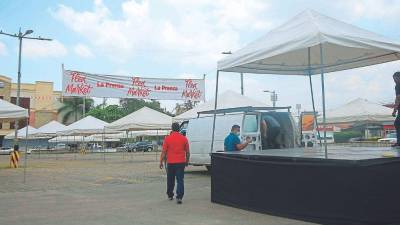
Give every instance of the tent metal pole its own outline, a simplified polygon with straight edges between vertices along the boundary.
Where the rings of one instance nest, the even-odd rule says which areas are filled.
[[[315,109],[315,105],[314,94],[312,81],[311,68],[311,49],[312,48],[308,47],[308,71],[309,79],[311,94],[312,105],[313,109],[314,119],[315,123],[314,124],[316,128],[318,134],[320,146],[322,146],[322,142],[319,129],[318,128],[317,114]]]
[[[244,83],[243,79],[244,79],[243,75],[245,74],[241,73],[240,72],[241,84],[241,95],[244,95]]]
[[[25,185],[26,181],[26,175],[27,159],[28,143],[28,138],[29,122],[29,116],[26,120],[27,127],[26,125],[25,141],[25,145],[24,162],[24,169],[23,182]],[[40,150],[39,151],[40,153]]]
[[[107,161],[106,160],[105,142],[104,138],[105,140],[105,126],[103,129],[102,136],[102,140],[103,154],[103,162]]]
[[[218,96],[219,72],[221,71],[217,70],[216,77],[216,83],[215,98],[214,111],[213,120],[213,124],[212,137],[211,144],[210,155],[213,152],[214,148],[215,131],[216,117],[216,112],[218,101]]]
[[[320,53],[321,71],[321,83],[322,95],[323,113],[323,120],[324,138],[324,142],[325,158],[328,158],[328,153],[326,135],[326,110],[325,93],[325,89],[324,72],[324,68],[323,55],[323,51],[322,44],[320,44]]]

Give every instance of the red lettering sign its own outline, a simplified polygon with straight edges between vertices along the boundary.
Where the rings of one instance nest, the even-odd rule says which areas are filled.
[[[93,87],[90,85],[85,84],[81,83],[83,84],[68,84],[66,87],[65,92],[69,94],[86,95],[90,94],[91,91]]]
[[[141,81],[139,77],[133,77],[132,80],[132,85],[135,86],[141,87],[145,87],[145,81]]]
[[[142,98],[149,96],[150,94],[150,89],[146,88],[136,88],[132,87],[134,88],[129,88],[129,89],[127,93],[128,97],[129,96],[144,97]]]
[[[83,75],[78,72],[72,71],[70,77],[71,75],[71,82],[82,83],[86,83],[86,76]]]

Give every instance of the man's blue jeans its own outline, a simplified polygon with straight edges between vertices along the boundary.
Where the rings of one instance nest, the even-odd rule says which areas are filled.
[[[182,199],[184,195],[184,175],[185,163],[178,163],[176,164],[168,164],[167,167],[167,193],[168,197],[173,197],[174,195],[173,190],[174,192],[175,182],[175,178],[177,183],[176,194],[176,198],[178,199]]]

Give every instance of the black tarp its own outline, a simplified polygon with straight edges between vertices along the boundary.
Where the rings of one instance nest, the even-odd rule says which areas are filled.
[[[374,224],[378,225],[391,224],[400,224],[400,158],[386,158],[362,160],[348,160],[286,157],[254,155],[244,154],[212,153],[212,186],[211,198],[212,202],[264,213],[318,223],[335,225],[346,224]]]

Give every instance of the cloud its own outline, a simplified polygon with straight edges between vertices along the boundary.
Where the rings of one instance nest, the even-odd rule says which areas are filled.
[[[83,58],[90,58],[94,57],[94,55],[91,51],[90,48],[83,44],[80,44],[80,43],[74,46],[74,52],[79,56]]]
[[[365,0],[361,1],[357,0],[341,0],[337,2],[339,7],[341,7],[345,9],[349,15],[355,19],[379,19],[384,20],[387,22],[395,22],[400,20],[400,0]]]
[[[221,51],[234,50],[241,46],[239,33],[241,29],[245,31],[263,29],[270,26],[269,20],[260,19],[269,9],[269,5],[261,0],[240,0],[233,3],[227,0],[219,1],[204,0],[206,1],[199,1],[168,0],[162,3],[164,7],[170,10],[164,15],[158,15],[156,7],[152,6],[150,1],[146,0],[141,1],[127,0],[121,4],[121,13],[117,16],[113,14],[101,0],[95,1],[91,10],[81,11],[65,5],[60,5],[54,10],[50,11],[54,18],[60,21],[68,28],[84,37],[94,46],[115,61],[126,62],[131,58],[146,53],[152,54],[152,60],[167,61],[172,60],[176,63],[197,66],[215,66],[215,62],[221,57]]]
[[[61,57],[67,55],[68,51],[67,50],[63,44],[57,40],[49,41],[42,41],[36,40],[24,39],[22,49],[24,58],[25,57],[31,58],[46,57]]]
[[[4,56],[7,55],[8,51],[7,53],[7,48],[4,43],[0,42],[0,56]]]

